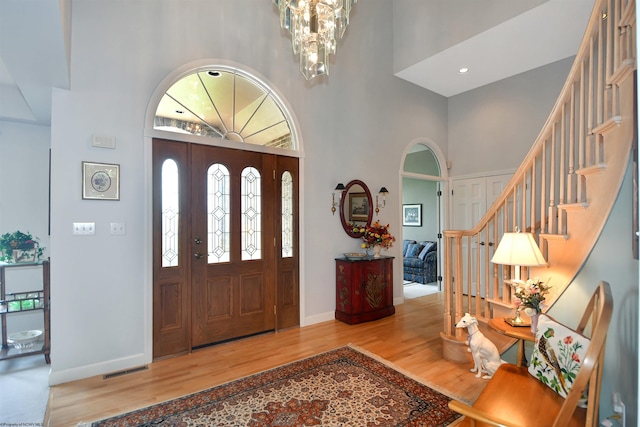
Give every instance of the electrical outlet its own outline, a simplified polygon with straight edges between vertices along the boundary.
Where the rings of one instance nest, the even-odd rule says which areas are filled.
[[[612,395],[612,404],[614,413],[618,414],[621,418],[621,423],[622,427],[625,427],[626,419],[626,413],[625,406],[621,398],[620,393],[614,392]]]
[[[82,223],[78,222],[74,222],[73,225],[73,234],[76,235],[95,235],[95,223],[93,222],[84,222]]]
[[[126,228],[125,223],[111,223],[110,226],[110,234],[113,235],[125,235],[126,233]]]

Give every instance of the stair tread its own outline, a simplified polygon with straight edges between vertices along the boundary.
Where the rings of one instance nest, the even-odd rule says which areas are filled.
[[[488,298],[487,297],[487,301],[491,304],[493,304],[506,308],[513,308],[513,303],[503,301],[498,299]]]

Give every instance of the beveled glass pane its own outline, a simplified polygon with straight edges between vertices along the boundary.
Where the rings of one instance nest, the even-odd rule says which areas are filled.
[[[154,129],[181,133],[185,133],[238,142],[289,149],[293,149],[290,127],[281,105],[272,92],[250,76],[238,71],[212,67],[208,70],[193,73],[183,78],[171,86],[158,104],[154,121]]]
[[[268,95],[266,91],[247,79],[241,76],[236,76],[235,85],[236,83],[235,116],[234,131],[244,134],[243,130],[259,108],[264,102]],[[278,117],[281,118],[281,113]]]
[[[252,167],[247,167],[242,171],[241,178],[241,250],[241,260],[248,260],[261,259],[261,239],[262,235],[261,226],[261,216],[262,212],[261,197],[261,181],[260,172],[256,169]]]
[[[233,129],[234,114],[235,78],[234,73],[218,70],[212,70],[199,73],[206,89],[211,102],[221,123],[222,136]]]
[[[161,215],[162,229],[161,233],[162,237],[161,249],[162,259],[162,267],[173,267],[178,266],[179,258],[179,214],[179,176],[177,164],[173,159],[168,159],[163,162],[161,173]]]
[[[286,171],[282,174],[281,187],[282,198],[281,203],[281,224],[282,234],[281,238],[282,242],[282,247],[281,254],[282,258],[293,257],[293,180],[290,172]]]
[[[208,263],[221,263],[230,261],[230,191],[230,175],[228,170],[223,164],[214,164],[209,167],[207,174],[207,231]]]

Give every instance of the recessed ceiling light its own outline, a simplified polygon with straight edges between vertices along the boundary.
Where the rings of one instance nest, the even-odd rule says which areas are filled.
[[[465,67],[463,67],[458,70],[459,74],[465,74],[469,72],[469,68]]]

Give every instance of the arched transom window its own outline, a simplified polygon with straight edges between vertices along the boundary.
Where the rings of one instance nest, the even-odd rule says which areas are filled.
[[[154,128],[168,131],[198,135],[257,145],[290,149],[296,149],[293,145],[290,126],[281,103],[275,94],[253,77],[234,69],[216,67],[197,71],[182,78],[169,88],[159,103],[154,120]]]

